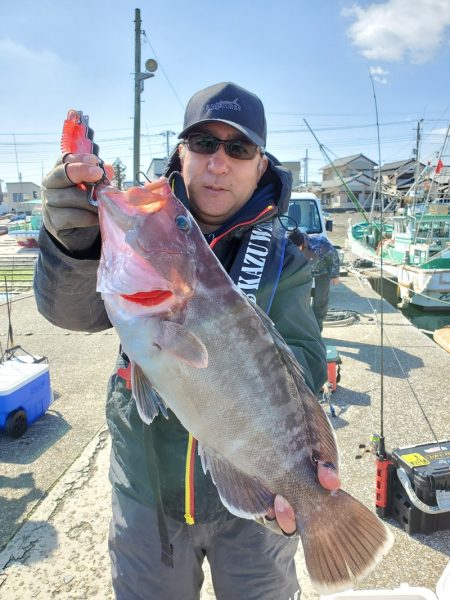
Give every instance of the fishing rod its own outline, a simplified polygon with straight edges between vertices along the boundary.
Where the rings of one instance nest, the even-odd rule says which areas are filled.
[[[383,305],[384,293],[383,279],[384,271],[384,266],[383,249],[381,245],[380,252],[380,308],[379,312],[380,316],[380,436],[378,450],[378,457],[382,459],[386,458],[384,434],[384,309]],[[377,135],[378,157],[379,170],[378,183],[378,190],[380,206],[380,225],[382,234],[384,230],[384,201],[382,197],[381,182],[381,149],[378,106],[374,82],[372,74],[370,72],[370,78],[373,92],[376,120]]]
[[[8,317],[8,328],[6,348],[14,346],[13,336],[13,332],[11,314],[11,300],[9,294],[8,285],[6,276],[4,277],[5,287],[6,301]]]
[[[383,304],[384,300],[384,288],[383,281],[384,269],[383,248],[381,244],[380,253],[380,276],[379,289],[380,297],[379,304],[380,326],[380,432],[379,436],[373,435],[371,439],[375,440],[376,460],[376,480],[375,503],[377,512],[383,514],[387,513],[389,502],[389,488],[390,476],[393,464],[390,456],[387,456],[384,433],[384,308]],[[383,239],[384,223],[384,201],[381,194],[381,149],[378,108],[376,93],[372,74],[369,72],[373,93],[376,119],[379,173],[378,174],[378,187],[380,210],[380,219],[381,239]]]
[[[335,173],[341,182],[350,198],[353,203],[358,211],[363,217],[368,224],[369,222],[364,209],[360,203],[343,178],[326,151],[324,147],[320,142],[310,126],[306,120],[307,119],[303,119],[306,125],[311,133],[318,144],[321,151],[329,162]]]

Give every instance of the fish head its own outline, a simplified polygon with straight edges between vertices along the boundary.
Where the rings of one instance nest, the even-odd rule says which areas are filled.
[[[166,180],[162,179],[156,182],[122,191],[110,186],[98,186],[97,193],[102,244],[102,254],[97,279],[97,291],[101,292],[103,297],[108,294],[120,297],[123,308],[136,312],[143,310],[148,314],[159,314],[172,310],[181,310],[194,294],[197,282],[196,244],[191,234],[193,229],[198,228],[189,212],[172,192]]]

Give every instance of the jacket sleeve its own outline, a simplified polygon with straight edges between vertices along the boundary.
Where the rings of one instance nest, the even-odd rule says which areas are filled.
[[[38,310],[46,319],[55,325],[68,330],[93,332],[100,331],[111,327],[101,296],[96,290],[97,271],[99,263],[97,258],[78,259],[68,255],[61,250],[43,226],[40,231],[39,242],[40,252],[36,263],[34,277],[34,290]]]
[[[269,314],[277,329],[291,348],[304,370],[306,383],[317,395],[327,379],[327,373],[326,352],[317,322],[310,306],[312,279],[310,268],[305,258],[294,244],[289,242],[286,249],[286,254],[282,273]]]

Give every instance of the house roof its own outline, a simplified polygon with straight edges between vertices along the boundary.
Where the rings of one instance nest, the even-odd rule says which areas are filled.
[[[374,161],[370,159],[361,153],[359,154],[349,156],[337,159],[331,163],[323,167],[322,166],[322,170],[329,168],[333,165],[336,167],[341,167],[352,162],[356,160],[356,159],[363,158],[375,165],[377,165],[378,164]]]
[[[414,169],[417,161],[413,158],[408,159],[387,163],[381,166],[381,172],[391,171],[396,172],[402,170],[405,172],[409,170],[408,166],[411,165]],[[423,169],[426,165],[420,162],[420,168]]]
[[[357,181],[367,186],[373,185],[377,181],[371,177],[364,173],[359,173],[358,175],[347,177],[342,178],[345,184],[349,184],[355,181]],[[343,187],[343,184],[340,178],[337,177],[330,180],[323,181],[321,185],[322,189],[336,188]]]

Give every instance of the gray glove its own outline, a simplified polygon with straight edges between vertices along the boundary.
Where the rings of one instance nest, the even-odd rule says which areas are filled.
[[[62,163],[62,156],[53,168],[43,180],[44,194],[44,200],[43,217],[44,225],[48,232],[70,252],[82,252],[88,250],[95,242],[99,234],[99,225],[97,209],[88,202],[88,192],[80,189],[69,179],[66,173],[66,165]]]

